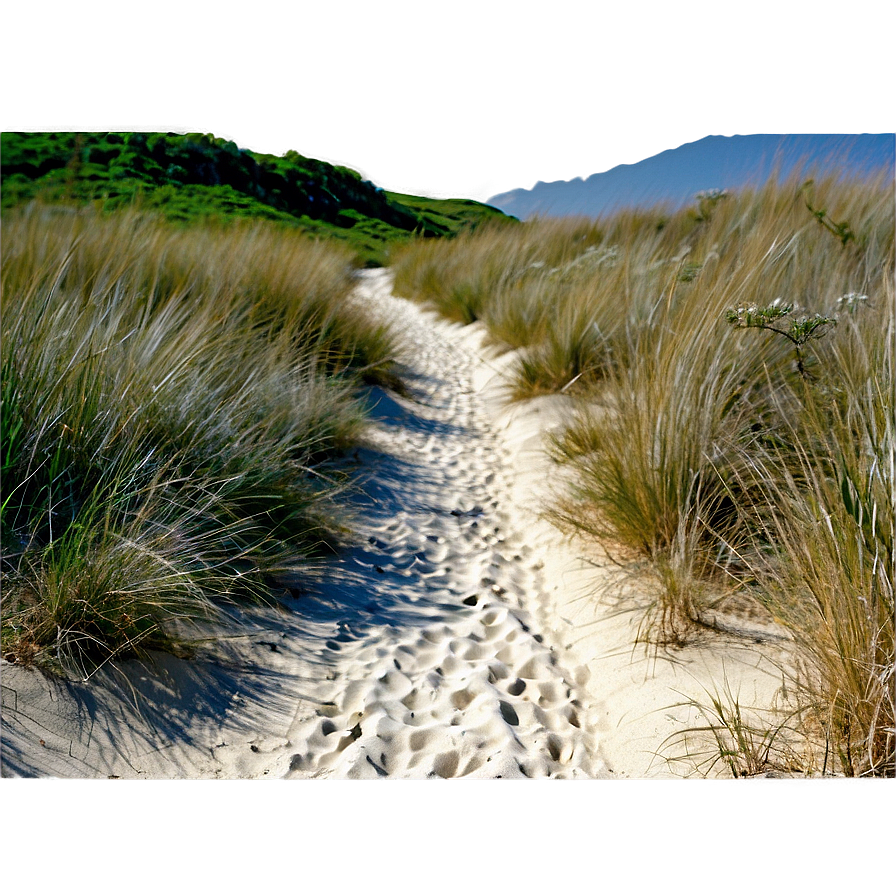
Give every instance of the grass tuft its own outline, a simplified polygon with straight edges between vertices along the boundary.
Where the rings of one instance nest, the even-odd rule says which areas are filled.
[[[456,301],[475,296],[475,318],[487,324],[493,342],[518,351],[514,399],[552,392],[576,395],[578,404],[552,442],[552,455],[571,470],[571,484],[548,512],[554,521],[650,567],[660,586],[658,600],[641,625],[644,638],[678,645],[688,640],[720,597],[742,591],[762,600],[793,637],[800,667],[793,683],[803,723],[822,726],[842,774],[894,776],[894,506],[896,455],[893,366],[896,243],[892,171],[873,181],[777,181],[735,195],[701,194],[691,209],[624,211],[594,222],[537,220],[511,228],[488,228],[437,246],[413,244],[396,257],[396,286],[410,297],[430,302],[456,320],[468,320]]]
[[[761,710],[742,703],[739,693],[734,693],[726,677],[720,689],[705,689],[706,701],[689,698],[669,708],[689,707],[707,722],[703,725],[693,725],[666,738],[660,748],[668,765],[688,765],[703,777],[710,776],[720,766],[736,779],[763,776],[775,777],[782,776],[802,777],[813,773],[814,744],[807,747],[804,736],[800,731],[799,710],[779,708],[773,711]],[[669,756],[672,749],[681,751]]]
[[[4,215],[2,291],[2,497],[3,652],[20,661],[39,659],[83,676],[108,660],[151,645],[170,644],[192,619],[214,617],[221,600],[264,597],[275,577],[337,547],[349,531],[350,517],[338,498],[350,484],[338,460],[355,445],[365,423],[358,391],[363,382],[394,379],[395,339],[349,298],[355,275],[344,253],[265,226],[181,231],[132,213],[108,217],[35,207]]]

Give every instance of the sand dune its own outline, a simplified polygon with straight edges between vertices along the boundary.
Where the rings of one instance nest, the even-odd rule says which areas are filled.
[[[774,629],[758,623],[750,639],[709,633],[691,648],[664,655],[632,650],[639,606],[650,597],[625,582],[595,547],[575,544],[538,516],[548,497],[553,472],[542,450],[543,435],[563,419],[564,397],[506,405],[503,372],[513,357],[488,351],[479,327],[459,328],[392,294],[387,272],[365,273],[354,296],[403,329],[408,350],[408,398],[374,390],[370,438],[358,457],[366,478],[357,513],[358,544],[285,594],[281,606],[236,612],[228,635],[191,660],[157,656],[156,666],[103,670],[90,683],[64,682],[3,662],[3,775],[16,776],[191,778],[471,778],[665,776],[688,771],[656,758],[665,737],[700,719],[693,707],[668,707],[726,678],[746,702],[770,706],[781,679],[774,663],[786,662],[786,644]]]

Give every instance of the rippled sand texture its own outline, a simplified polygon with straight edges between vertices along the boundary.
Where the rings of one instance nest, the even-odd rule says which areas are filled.
[[[409,381],[412,400],[378,394],[368,462],[371,472],[359,525],[366,543],[332,571],[326,591],[349,608],[321,658],[334,672],[325,708],[309,706],[289,731],[292,753],[287,775],[332,774],[342,777],[450,777],[591,776],[598,771],[577,682],[565,669],[527,611],[544,588],[540,560],[510,517],[505,468],[507,459],[472,383],[473,359],[444,323],[401,300],[390,298],[386,279],[372,275],[358,292],[402,325],[414,368]]]

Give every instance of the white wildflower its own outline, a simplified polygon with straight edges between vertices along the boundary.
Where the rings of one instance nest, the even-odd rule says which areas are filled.
[[[698,192],[695,197],[698,201],[720,199],[728,196],[728,192],[727,190],[715,188],[715,189],[706,190]]]

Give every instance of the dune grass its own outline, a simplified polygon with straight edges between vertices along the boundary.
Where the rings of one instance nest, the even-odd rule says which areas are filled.
[[[894,647],[894,540],[896,533],[896,383],[893,366],[894,338],[894,295],[892,280],[875,296],[876,307],[840,316],[838,339],[828,341],[821,349],[819,381],[800,389],[800,413],[787,419],[786,451],[774,446],[754,455],[751,474],[768,507],[761,539],[776,548],[769,558],[758,557],[752,567],[771,607],[795,637],[804,666],[798,682],[803,702],[817,707],[840,766],[847,775],[893,774],[896,743],[896,651]]]
[[[549,510],[556,522],[645,560],[660,583],[659,598],[643,629],[653,641],[684,643],[701,623],[704,609],[728,592],[745,589],[763,601],[795,637],[804,666],[797,688],[804,709],[816,713],[845,774],[894,774],[893,526],[894,462],[892,351],[893,334],[894,220],[892,174],[871,181],[775,181],[741,194],[700,196],[690,209],[628,211],[595,222],[538,220],[513,228],[486,230],[438,246],[414,245],[396,259],[396,289],[433,304],[458,321],[483,320],[495,342],[517,352],[513,398],[560,391],[581,398],[568,426],[553,439],[553,455],[572,469],[572,485]]]
[[[133,214],[109,217],[34,207],[4,214],[2,294],[2,440],[3,652],[20,662],[35,659],[84,675],[114,657],[151,645],[168,645],[188,619],[215,616],[224,600],[265,596],[274,577],[336,546],[348,530],[348,519],[337,498],[348,484],[336,461],[355,444],[364,423],[356,393],[361,382],[392,380],[393,336],[348,300],[354,273],[342,252],[266,226],[181,231]]]
[[[815,744],[806,736],[800,711],[787,706],[789,695],[783,687],[773,707],[755,707],[745,703],[723,669],[721,682],[702,688],[703,697],[691,697],[676,691],[684,699],[666,709],[690,708],[698,723],[668,736],[657,753],[670,767],[680,766],[707,778],[718,768],[724,769],[734,778],[824,773],[824,766],[816,767]]]

